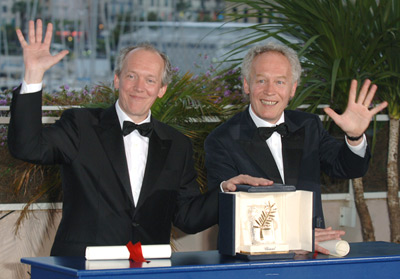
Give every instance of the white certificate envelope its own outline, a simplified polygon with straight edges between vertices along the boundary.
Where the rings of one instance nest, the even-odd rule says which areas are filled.
[[[85,256],[87,260],[127,260],[130,256],[130,252],[126,246],[90,246],[86,248]],[[171,246],[168,244],[163,244],[161,245],[143,245],[141,246],[143,257],[147,259],[170,258],[172,253]]]

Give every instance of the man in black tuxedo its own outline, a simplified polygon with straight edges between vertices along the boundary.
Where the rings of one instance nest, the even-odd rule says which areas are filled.
[[[13,92],[8,140],[10,152],[17,158],[38,164],[59,164],[61,168],[63,195],[63,208],[62,217],[51,252],[51,255],[84,256],[86,246],[125,245],[130,241],[145,244],[162,244],[170,242],[171,222],[186,233],[196,233],[217,223],[217,194],[220,188],[209,185],[209,191],[202,196],[197,183],[190,140],[179,132],[151,117],[150,109],[155,100],[163,96],[171,79],[171,66],[167,57],[150,45],[143,45],[122,50],[115,66],[114,86],[119,90],[119,100],[107,109],[72,109],[65,111],[59,121],[49,127],[43,127],[41,121],[41,98],[42,82],[45,71],[60,61],[69,51],[63,51],[54,56],[49,53],[53,25],[48,25],[45,37],[42,43],[42,21],[37,19],[36,28],[32,20],[29,24],[29,44],[18,29],[17,34],[23,50],[25,68],[24,81],[21,87]],[[230,179],[231,183],[269,184],[266,180],[243,176]]]
[[[206,165],[208,172],[208,182],[213,185],[220,183],[223,191],[233,191],[237,188],[226,179],[241,173],[256,177],[263,177],[278,183],[295,185],[297,189],[313,191],[315,196],[314,220],[317,252],[328,253],[328,251],[317,245],[319,241],[339,238],[344,232],[325,228],[321,199],[320,174],[321,170],[333,177],[346,178],[362,177],[367,171],[370,155],[364,134],[373,116],[387,106],[386,102],[369,109],[377,87],[367,80],[362,87],[357,98],[357,81],[352,81],[347,108],[343,114],[339,115],[329,108],[323,109],[345,133],[345,142],[340,142],[331,137],[324,128],[318,116],[304,112],[284,110],[294,95],[300,78],[301,68],[297,55],[292,49],[280,44],[271,43],[263,46],[256,46],[249,50],[242,63],[243,89],[250,99],[250,106],[244,111],[239,113],[213,131],[205,141]],[[260,127],[276,127],[276,131]]]

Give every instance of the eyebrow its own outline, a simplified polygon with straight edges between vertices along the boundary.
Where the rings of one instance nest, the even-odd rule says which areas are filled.
[[[288,79],[288,77],[283,75],[279,75],[281,76],[273,76],[273,78],[279,78]],[[265,75],[259,74],[258,75],[257,73],[256,78],[261,77],[265,77]]]
[[[157,79],[157,76],[152,74],[145,74],[145,77],[150,77],[156,79]],[[138,74],[136,71],[131,70],[127,70],[127,74],[131,73]]]

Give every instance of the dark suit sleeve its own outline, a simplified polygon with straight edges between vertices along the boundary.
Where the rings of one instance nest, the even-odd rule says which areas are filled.
[[[370,157],[371,157],[368,146],[364,157],[361,157],[351,151],[347,144],[343,140],[339,141],[331,136],[323,127],[321,121],[317,117],[318,127],[320,134],[320,142],[319,153],[321,165],[321,170],[331,177],[347,179],[355,178],[364,176],[368,169]]]
[[[44,164],[51,164],[66,163],[70,161],[76,156],[78,143],[77,128],[74,119],[74,115],[70,112],[64,113],[61,121],[57,121],[56,124],[45,127],[42,124],[42,113],[41,109],[42,101],[42,92],[23,94],[19,93],[19,88],[13,92],[13,97],[11,107],[11,117],[8,132],[8,144],[10,152],[16,158],[33,163]]]
[[[185,146],[185,163],[182,176],[180,183],[180,187],[177,200],[177,209],[174,218],[173,224],[186,233],[197,233],[218,223],[218,195],[219,189],[215,187],[207,187],[210,189],[202,195],[199,190],[199,185],[197,182],[197,174],[195,170],[193,156],[193,149],[189,141]]]
[[[224,137],[218,137],[213,131],[207,138],[205,142],[205,146],[206,160],[205,162],[207,170],[207,180],[209,185],[215,185],[219,188],[220,183],[240,174],[232,157],[229,149],[228,151],[227,144],[231,141],[230,139],[224,140]]]

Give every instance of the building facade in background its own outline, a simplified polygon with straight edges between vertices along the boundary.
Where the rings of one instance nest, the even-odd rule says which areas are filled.
[[[71,87],[78,89],[88,84],[112,81],[114,59],[119,49],[124,46],[144,42],[151,42],[170,56],[173,64],[183,72],[193,72],[206,71],[209,64],[219,62],[228,51],[232,49],[232,44],[240,34],[228,32],[247,24],[256,23],[261,19],[244,19],[239,22],[225,24],[227,13],[235,12],[246,13],[246,7],[241,10],[222,0],[68,0],[0,0],[0,82],[2,90],[14,87],[20,83],[23,67],[22,52],[15,34],[15,28],[20,28],[27,34],[27,23],[29,19],[41,18],[46,22],[52,22],[55,27],[51,50],[55,53],[67,48],[71,53],[45,75],[47,88],[50,92],[59,89],[60,85],[67,84]]]

